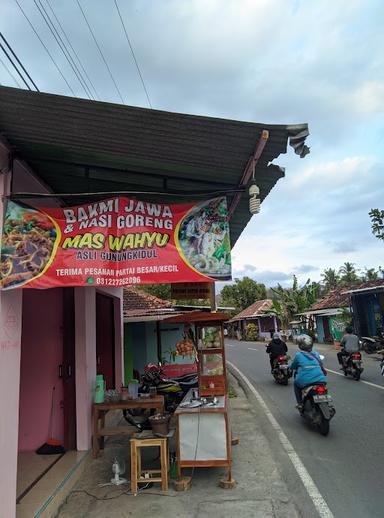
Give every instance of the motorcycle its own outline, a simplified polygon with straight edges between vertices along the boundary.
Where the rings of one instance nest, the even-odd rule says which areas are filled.
[[[144,369],[144,373],[142,377],[141,384],[139,391],[145,393],[149,393],[151,387],[156,387],[157,394],[163,395],[165,399],[165,407],[166,411],[173,412],[190,389],[198,387],[198,377],[197,373],[185,374],[184,375],[171,378],[166,377],[160,365],[152,364],[148,364]]]
[[[365,336],[361,337],[361,347],[367,354],[371,354],[380,350],[383,349],[384,345],[384,335],[382,330],[378,328],[377,332],[377,336],[369,337]]]
[[[362,373],[364,369],[362,366],[362,357],[360,352],[354,352],[342,357],[342,368],[345,376],[350,375],[357,381],[359,380]]]
[[[382,355],[382,359],[380,361],[380,371],[382,376],[384,377],[384,350],[376,351],[379,352],[377,353]]]
[[[288,362],[290,358],[288,355],[280,355],[274,360],[274,365],[272,370],[272,374],[277,384],[288,385],[289,378],[292,377],[292,372],[288,366]]]
[[[144,369],[144,373],[141,378],[141,383],[139,389],[139,394],[149,394],[151,387],[156,387],[156,393],[164,396],[164,403],[165,411],[173,413],[188,391],[192,388],[198,387],[198,376],[196,373],[188,374],[172,378],[167,378],[164,373],[160,365],[152,364],[148,364]],[[137,409],[139,410],[123,410],[123,416],[127,422],[139,430],[150,429],[151,427],[148,419],[150,415],[149,411]]]
[[[312,426],[314,427],[324,436],[328,435],[329,431],[330,421],[334,416],[336,412],[334,407],[332,398],[328,393],[326,385],[321,383],[308,386],[302,389],[302,404],[299,410],[300,415]]]

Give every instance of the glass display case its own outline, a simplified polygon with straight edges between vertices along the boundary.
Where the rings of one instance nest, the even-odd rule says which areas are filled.
[[[222,323],[215,324],[209,323],[205,324],[201,323],[196,325],[197,331],[197,340],[199,356],[199,390],[200,396],[210,396],[225,395],[226,391],[225,356],[224,351],[224,339]]]

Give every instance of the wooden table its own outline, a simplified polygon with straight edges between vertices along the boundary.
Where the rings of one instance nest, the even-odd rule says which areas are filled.
[[[93,457],[95,458],[99,455],[100,449],[104,448],[104,436],[125,435],[130,435],[138,430],[131,426],[105,427],[105,416],[109,411],[114,410],[145,409],[156,409],[164,413],[164,397],[160,395],[148,398],[139,398],[115,402],[93,403],[93,432],[92,443]]]

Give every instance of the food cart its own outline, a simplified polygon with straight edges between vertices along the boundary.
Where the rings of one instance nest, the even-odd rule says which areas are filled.
[[[198,394],[194,388],[188,392],[175,412],[176,422],[176,450],[178,473],[178,483],[183,483],[182,470],[183,468],[204,467],[227,467],[227,476],[223,484],[233,484],[231,473],[231,435],[230,430],[224,343],[223,322],[229,319],[228,314],[197,311],[168,319],[168,322],[182,322],[194,325],[194,340],[197,351],[197,359],[199,383]]]

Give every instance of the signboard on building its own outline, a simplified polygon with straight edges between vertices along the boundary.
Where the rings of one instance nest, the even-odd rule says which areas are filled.
[[[212,289],[211,284],[207,283],[196,283],[192,282],[190,283],[179,283],[171,285],[171,298],[176,300],[189,299],[210,299]]]
[[[196,203],[174,204],[160,204],[122,197],[118,197],[74,207],[37,209],[9,201],[4,219],[1,247],[1,288],[46,288],[62,286],[95,286],[118,287],[151,283],[208,282],[231,279],[231,259],[226,197],[220,197]]]

